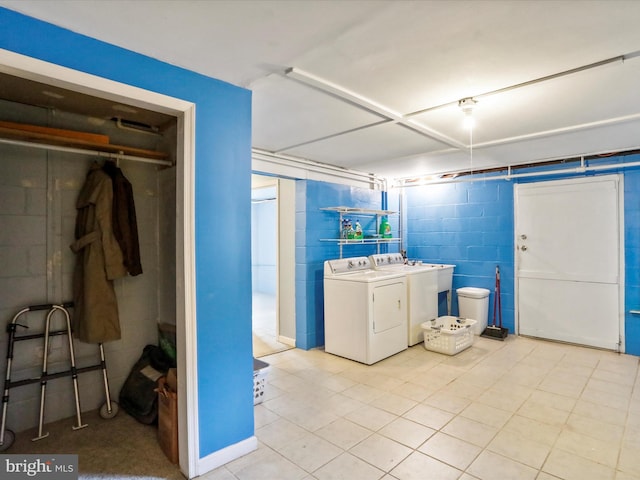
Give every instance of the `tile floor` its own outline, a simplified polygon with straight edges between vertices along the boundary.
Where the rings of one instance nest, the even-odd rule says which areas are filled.
[[[318,350],[306,351],[294,349],[262,358],[270,363],[264,402],[255,407],[255,429],[259,449],[203,476],[207,480],[337,480],[514,479],[619,480],[640,479],[640,406],[639,357],[512,336],[503,342],[479,337],[473,346],[453,357],[431,352],[418,345],[369,367]]]
[[[290,349],[291,347],[277,340],[276,329],[276,296],[258,292],[253,293],[252,307],[253,355],[258,358],[274,353]]]

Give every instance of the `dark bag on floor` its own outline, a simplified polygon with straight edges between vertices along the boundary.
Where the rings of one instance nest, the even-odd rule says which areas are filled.
[[[151,424],[157,421],[158,412],[156,387],[158,379],[166,374],[169,368],[174,367],[174,362],[160,347],[153,345],[146,345],[138,361],[134,365],[120,392],[119,403],[124,410],[143,424]]]

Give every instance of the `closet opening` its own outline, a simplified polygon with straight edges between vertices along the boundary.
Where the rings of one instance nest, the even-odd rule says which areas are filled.
[[[173,474],[193,476],[198,458],[196,408],[186,413],[194,398],[195,380],[185,377],[195,362],[195,353],[187,354],[195,336],[192,309],[192,239],[184,233],[191,230],[193,204],[184,186],[191,183],[192,145],[183,140],[191,136],[194,115],[187,102],[164,98],[158,111],[152,109],[154,97],[127,102],[127,95],[143,91],[106,81],[99,84],[107,89],[92,91],[93,80],[76,71],[77,91],[69,82],[69,73],[45,63],[26,59],[33,71],[1,65],[0,84],[0,159],[4,173],[0,179],[0,264],[0,313],[7,323],[18,310],[30,305],[71,301],[75,255],[68,246],[74,241],[77,197],[91,166],[112,160],[132,184],[143,274],[125,277],[114,281],[121,333],[120,339],[103,343],[112,401],[118,401],[119,393],[146,345],[160,345],[160,328],[174,342],[179,381],[178,385],[180,438],[180,465],[165,464]],[[16,431],[16,442],[5,453],[54,453],[61,440],[53,435],[33,443],[29,432],[38,426],[41,401],[40,384],[12,389],[6,415],[6,428]],[[70,432],[76,412],[71,379],[59,378],[47,383],[44,417],[44,425],[66,423]],[[91,414],[105,402],[102,373],[98,371],[78,375],[79,397],[82,414],[93,422],[113,422],[117,417],[130,415],[120,407],[116,418],[105,420]],[[42,373],[44,350],[38,339],[15,346],[11,380],[36,377]],[[71,433],[62,440],[68,454],[69,441],[77,440],[78,449],[87,449],[87,442],[93,442],[97,452],[114,443],[114,438],[89,427]],[[64,337],[51,337],[47,348],[48,372],[68,368],[69,351]],[[147,475],[162,474],[152,462],[132,470],[124,464],[127,445],[123,445],[122,458],[114,450],[101,464],[108,471],[120,464],[123,472],[139,471]],[[96,362],[97,344],[74,341],[77,368]],[[6,372],[7,337],[0,336],[0,371]],[[44,330],[44,319],[34,314],[29,325],[29,334]],[[153,442],[157,442],[155,427],[144,425]],[[100,457],[96,455],[96,472],[101,472]]]

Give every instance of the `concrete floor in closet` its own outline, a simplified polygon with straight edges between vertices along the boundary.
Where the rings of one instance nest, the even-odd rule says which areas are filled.
[[[472,347],[452,357],[431,352],[418,345],[369,367],[319,350],[304,351],[296,348],[262,358],[271,364],[267,377],[264,402],[254,408],[259,449],[201,477],[207,480],[310,479],[388,480],[459,479],[619,480],[640,479],[640,406],[639,357],[515,336],[511,336],[504,342],[478,337]]]

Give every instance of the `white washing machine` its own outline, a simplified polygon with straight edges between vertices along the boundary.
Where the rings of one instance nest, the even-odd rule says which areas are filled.
[[[420,324],[438,318],[438,269],[436,265],[422,265],[416,262],[405,263],[404,257],[398,253],[389,253],[385,254],[374,254],[369,257],[372,265],[379,271],[396,272],[403,272],[407,277],[407,301],[408,305],[407,334],[406,341],[409,347],[423,342],[423,330]]]
[[[324,309],[325,351],[339,356],[370,365],[406,349],[407,311],[406,276],[403,272],[381,271],[374,270],[367,256],[324,261]]]

